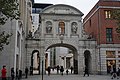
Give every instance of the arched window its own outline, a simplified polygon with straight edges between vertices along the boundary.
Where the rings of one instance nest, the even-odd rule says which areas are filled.
[[[59,30],[58,28],[59,32],[58,30],[59,34],[64,34],[65,32],[65,23],[63,22],[59,22]]]
[[[76,34],[77,32],[78,26],[77,28],[77,23],[75,22],[74,21],[71,25],[71,32],[72,34]]]
[[[52,31],[52,22],[48,21],[46,23],[46,33],[51,33]]]

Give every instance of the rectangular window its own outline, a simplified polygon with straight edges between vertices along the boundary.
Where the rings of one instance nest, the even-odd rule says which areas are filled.
[[[106,42],[112,42],[113,40],[112,32],[112,28],[106,28]]]
[[[106,10],[105,13],[105,18],[107,19],[111,18],[111,11],[110,10]]]
[[[106,51],[106,58],[115,58],[115,51]]]
[[[111,11],[110,10],[106,10],[105,13],[105,18],[111,18]]]
[[[32,8],[32,13],[35,13],[35,8]]]
[[[36,8],[36,13],[41,13],[39,12],[43,9],[41,8]]]
[[[120,54],[120,51],[118,51],[118,54]]]
[[[116,55],[115,51],[106,51],[106,61],[107,69],[107,73],[110,73],[111,71],[112,66],[115,66],[116,68]]]

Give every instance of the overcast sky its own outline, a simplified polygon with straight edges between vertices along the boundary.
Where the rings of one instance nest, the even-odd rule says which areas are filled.
[[[92,8],[99,0],[35,0],[35,3],[44,3],[57,4],[65,4],[70,5],[77,8],[78,9],[85,15],[83,16],[87,15],[87,14]]]

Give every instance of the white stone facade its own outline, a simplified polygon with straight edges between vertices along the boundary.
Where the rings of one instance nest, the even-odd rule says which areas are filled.
[[[46,8],[40,13],[41,21],[40,27],[37,31],[35,35],[35,38],[31,39],[27,39],[28,43],[27,44],[27,60],[29,67],[31,64],[31,57],[32,51],[37,50],[40,52],[40,71],[41,73],[42,65],[42,61],[43,59],[45,65],[45,58],[44,56],[46,51],[51,48],[54,47],[65,47],[71,49],[73,53],[73,59],[74,73],[77,74],[83,74],[83,69],[85,66],[85,56],[84,58],[85,51],[89,51],[86,53],[89,53],[89,62],[87,62],[89,67],[90,73],[97,73],[97,67],[98,69],[97,62],[97,58],[98,56],[97,51],[96,44],[95,40],[91,39],[88,40],[84,34],[83,32],[84,32],[82,24],[82,19],[83,13],[77,9],[71,6],[62,4],[56,4],[58,5],[53,5]],[[76,29],[71,27],[75,26],[76,28]],[[49,31],[46,30],[48,29]],[[73,30],[74,29],[76,30]],[[76,32],[73,32],[74,31]]]

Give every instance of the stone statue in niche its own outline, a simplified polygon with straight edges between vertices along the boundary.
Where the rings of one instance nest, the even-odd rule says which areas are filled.
[[[53,23],[49,22],[46,24],[46,33],[51,33],[52,31],[52,24]]]
[[[77,24],[76,22],[73,22],[71,28],[72,34],[76,34],[77,32],[77,27],[78,29]]]

